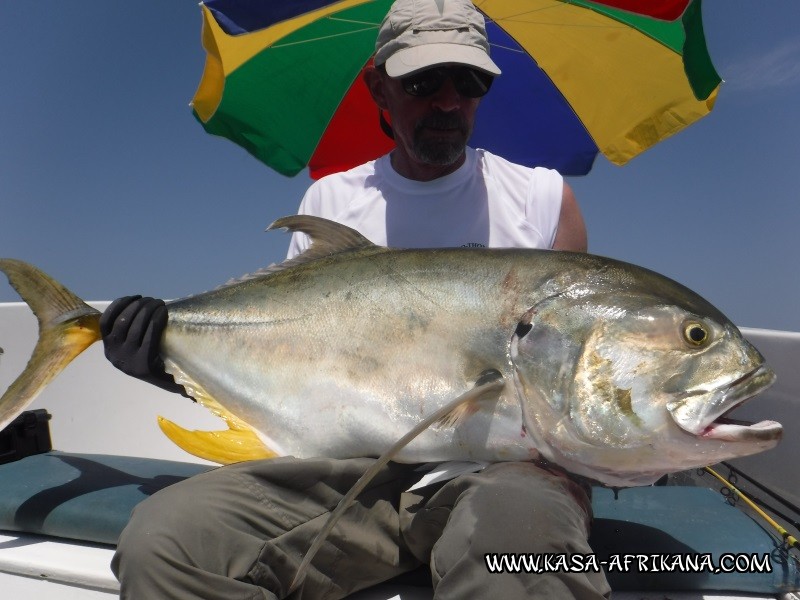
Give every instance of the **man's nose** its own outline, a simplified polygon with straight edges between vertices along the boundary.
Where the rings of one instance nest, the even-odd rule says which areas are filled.
[[[456,88],[452,79],[448,77],[439,89],[434,94],[431,99],[432,106],[444,112],[451,112],[460,108],[463,98]]]

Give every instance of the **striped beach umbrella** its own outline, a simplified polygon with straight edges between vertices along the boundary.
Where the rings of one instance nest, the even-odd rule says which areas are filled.
[[[712,111],[720,83],[706,47],[699,0],[478,0],[474,2],[486,18],[492,58],[503,72],[481,103],[470,145],[490,150],[522,165],[554,167],[566,176],[588,173],[598,152],[619,166]],[[207,54],[204,72],[192,104],[194,114],[208,133],[227,137],[278,172],[291,176],[308,167],[313,178],[349,168],[388,152],[394,144],[381,130],[376,108],[360,75],[371,61],[380,22],[392,4],[389,0],[209,0],[202,4],[203,42]]]

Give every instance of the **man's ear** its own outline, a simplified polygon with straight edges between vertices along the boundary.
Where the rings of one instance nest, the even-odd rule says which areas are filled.
[[[385,75],[371,64],[364,69],[363,76],[364,81],[374,101],[380,109],[388,109],[388,105],[386,100],[385,81]]]

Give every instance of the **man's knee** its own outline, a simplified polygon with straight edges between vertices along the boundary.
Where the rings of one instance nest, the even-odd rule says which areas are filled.
[[[111,568],[120,581],[123,598],[168,598],[175,597],[208,598],[236,597],[249,598],[275,598],[267,589],[259,588],[247,578],[264,542],[237,535],[223,516],[231,511],[229,503],[221,502],[216,492],[217,475],[210,478],[199,476],[164,489],[136,506],[128,524],[121,534]],[[267,581],[269,573],[265,573],[263,580]]]
[[[487,467],[483,472],[452,482],[452,490],[442,489],[443,497],[431,499],[443,502],[451,501],[449,518],[431,553],[431,566],[438,597],[474,597],[493,590],[507,597],[566,598],[600,598],[609,590],[602,574],[595,578],[564,576],[520,576],[513,574],[499,576],[490,574],[485,563],[486,555],[500,554],[591,553],[588,543],[590,508],[588,497],[581,487],[571,480],[528,463],[502,463]]]
[[[529,463],[500,463],[489,467],[480,473],[463,477],[451,482],[429,501],[419,516],[421,522],[425,520],[425,513],[438,514],[437,522],[443,526],[437,545],[464,549],[468,547],[479,554],[495,552],[553,552],[588,551],[590,507],[588,498],[581,488],[569,479],[549,472]]]
[[[552,473],[531,463],[497,463],[468,479],[463,491],[455,501],[456,506],[463,504],[471,511],[481,515],[485,522],[493,521],[506,530],[510,527],[535,528],[539,530],[548,524],[575,527],[587,533],[591,510],[588,496],[578,484],[564,476]]]
[[[165,563],[165,559],[175,559],[184,546],[176,538],[176,531],[183,529],[176,523],[182,519],[181,513],[173,510],[157,495],[147,499],[135,507],[128,523],[119,538],[115,555],[112,562],[112,569],[118,578],[133,570],[144,572],[152,572],[161,568]]]

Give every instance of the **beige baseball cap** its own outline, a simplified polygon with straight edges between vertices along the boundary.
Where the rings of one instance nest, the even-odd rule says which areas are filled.
[[[489,45],[483,16],[475,7],[472,0],[395,0],[381,25],[376,43],[375,65],[384,64],[388,75],[393,78],[402,77],[436,65],[447,64],[464,64],[493,75],[499,75],[501,71],[489,56]]]

